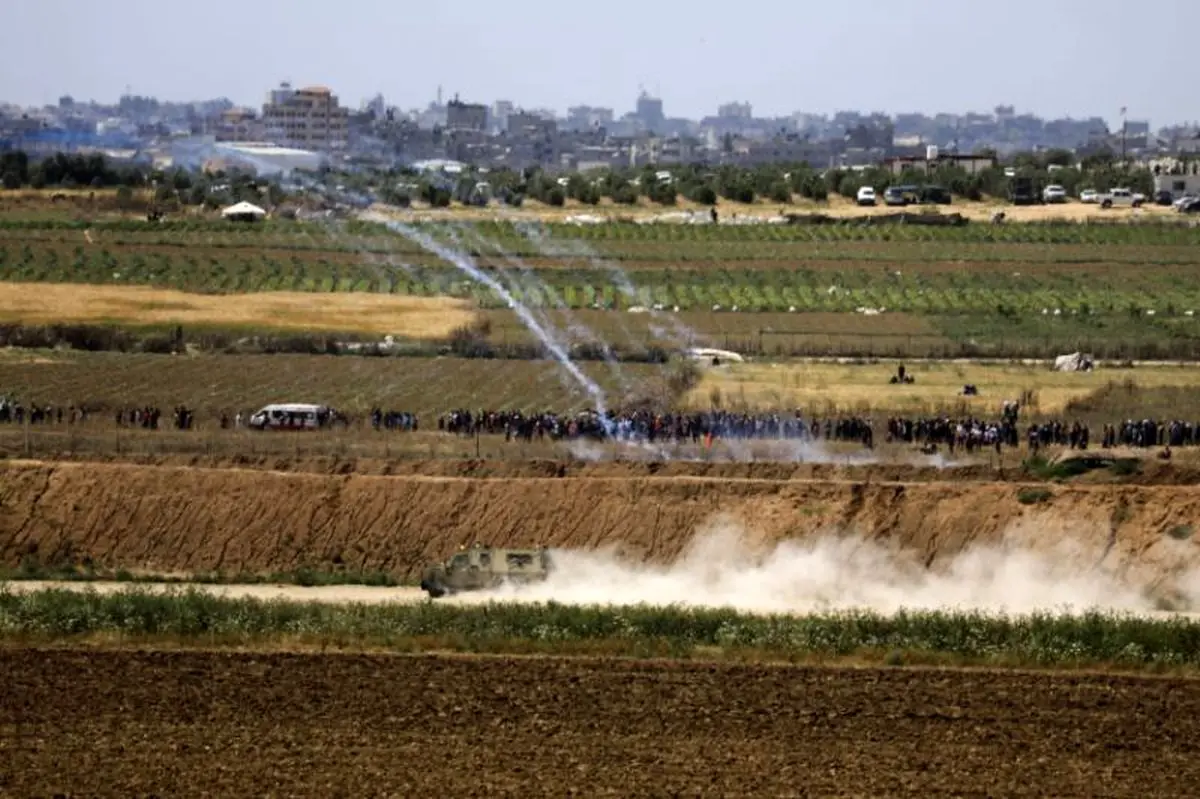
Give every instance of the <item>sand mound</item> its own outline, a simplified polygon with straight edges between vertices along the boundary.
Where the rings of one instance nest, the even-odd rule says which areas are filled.
[[[441,559],[465,542],[591,549],[613,546],[619,554],[655,563],[669,562],[688,550],[696,535],[718,515],[742,527],[757,544],[834,535],[912,553],[927,567],[937,567],[972,547],[1004,545],[1045,552],[1144,586],[1160,586],[1200,564],[1190,525],[1200,516],[1200,486],[1023,486],[1007,482],[918,483],[687,477],[488,478],[340,475],[117,464],[11,462],[0,466],[0,560],[13,567],[29,556],[44,564],[95,562],[98,566],[172,573],[223,570],[229,573],[286,571],[300,568],[386,570],[412,579],[429,560]]]

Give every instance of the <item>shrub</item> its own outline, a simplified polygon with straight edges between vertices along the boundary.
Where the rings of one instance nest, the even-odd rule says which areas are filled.
[[[719,199],[716,192],[710,185],[701,185],[694,190],[690,198],[694,202],[707,205],[715,205]]]
[[[1053,492],[1046,488],[1024,488],[1018,491],[1017,498],[1021,504],[1028,505],[1043,503],[1049,500],[1053,497]]]

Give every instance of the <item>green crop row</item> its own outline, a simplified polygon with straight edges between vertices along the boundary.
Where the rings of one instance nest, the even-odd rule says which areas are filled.
[[[616,271],[586,266],[523,270],[484,268],[519,301],[534,308],[603,309],[624,310],[636,305],[684,310],[737,310],[741,312],[818,311],[854,311],[862,307],[921,314],[977,313],[1012,316],[1037,314],[1091,316],[1144,314],[1187,319],[1186,313],[1200,309],[1200,283],[1192,279],[1192,267],[1148,265],[1136,270],[1040,267],[1014,273],[995,270],[895,271],[851,267],[836,269],[714,267],[631,270],[624,278]],[[431,265],[400,267],[365,260],[343,261],[257,254],[247,251],[220,258],[210,253],[125,251],[76,247],[72,250],[0,246],[0,280],[158,286],[192,291],[250,292],[280,290],[315,292],[367,292],[419,296],[447,295],[474,299],[484,308],[507,308],[507,299],[472,277],[448,266]]]
[[[1009,223],[997,225],[975,223],[961,226],[906,224],[867,224],[851,221],[829,224],[738,224],[728,225],[614,222],[599,224],[542,223],[509,221],[429,222],[411,223],[411,227],[447,243],[455,236],[478,236],[524,256],[538,253],[533,239],[582,243],[670,243],[911,242],[983,244],[1019,243],[1045,245],[1200,245],[1200,227],[1173,219],[1156,221]],[[402,232],[378,223],[355,221],[326,222],[274,220],[255,226],[216,220],[188,219],[152,223],[138,220],[89,220],[1,218],[0,233],[9,236],[31,235],[39,232],[92,231],[99,234],[151,235],[166,238],[203,236],[250,247],[266,238],[346,242],[351,247],[355,239],[383,237],[405,239]]]
[[[1194,668],[1200,664],[1200,623],[1183,617],[1156,619],[1101,614],[996,616],[972,613],[906,612],[888,616],[865,612],[827,613],[804,616],[755,616],[724,609],[505,604],[461,606],[424,602],[415,604],[345,605],[226,598],[192,590],[161,594],[133,588],[116,594],[47,590],[22,594],[0,588],[0,636],[57,639],[98,634],[169,638],[206,642],[233,639],[296,637],[408,648],[433,640],[476,651],[547,650],[590,644],[631,652],[664,650],[684,656],[715,648],[789,658],[908,653],[980,663],[1022,663],[1055,666],[1107,663],[1133,667],[1162,666]]]

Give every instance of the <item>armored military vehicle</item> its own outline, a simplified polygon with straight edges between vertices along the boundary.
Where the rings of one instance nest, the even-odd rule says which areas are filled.
[[[422,574],[421,588],[433,598],[466,591],[476,591],[496,588],[506,584],[520,585],[545,579],[552,568],[547,548],[498,548],[474,545],[462,549],[444,562],[431,565]]]

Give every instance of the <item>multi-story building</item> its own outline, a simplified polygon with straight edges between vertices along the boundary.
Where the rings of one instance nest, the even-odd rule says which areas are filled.
[[[217,141],[240,142],[248,142],[259,141],[263,136],[263,129],[262,122],[255,111],[245,108],[234,108],[222,112],[215,125],[215,137]]]
[[[553,118],[548,119],[544,115],[521,110],[510,113],[507,118],[507,131],[510,136],[538,137],[553,136],[557,131],[557,124]]]
[[[566,129],[584,131],[600,128],[609,128],[612,124],[614,117],[613,109],[608,108],[584,106],[576,106],[568,109],[566,121]]]
[[[746,120],[753,119],[752,106],[750,103],[729,102],[718,106],[717,116],[722,119],[731,119]]]
[[[653,97],[642,91],[637,98],[635,116],[646,128],[652,131],[661,131],[665,118],[663,107],[663,101],[659,98]]]
[[[446,106],[446,127],[453,130],[486,131],[488,124],[488,109],[486,105],[461,102],[456,95]]]
[[[321,152],[345,150],[348,142],[348,110],[340,105],[336,96],[326,87],[316,86],[292,90],[288,84],[283,84],[279,89],[271,92],[270,98],[263,108],[262,121],[265,135],[278,145]]]

